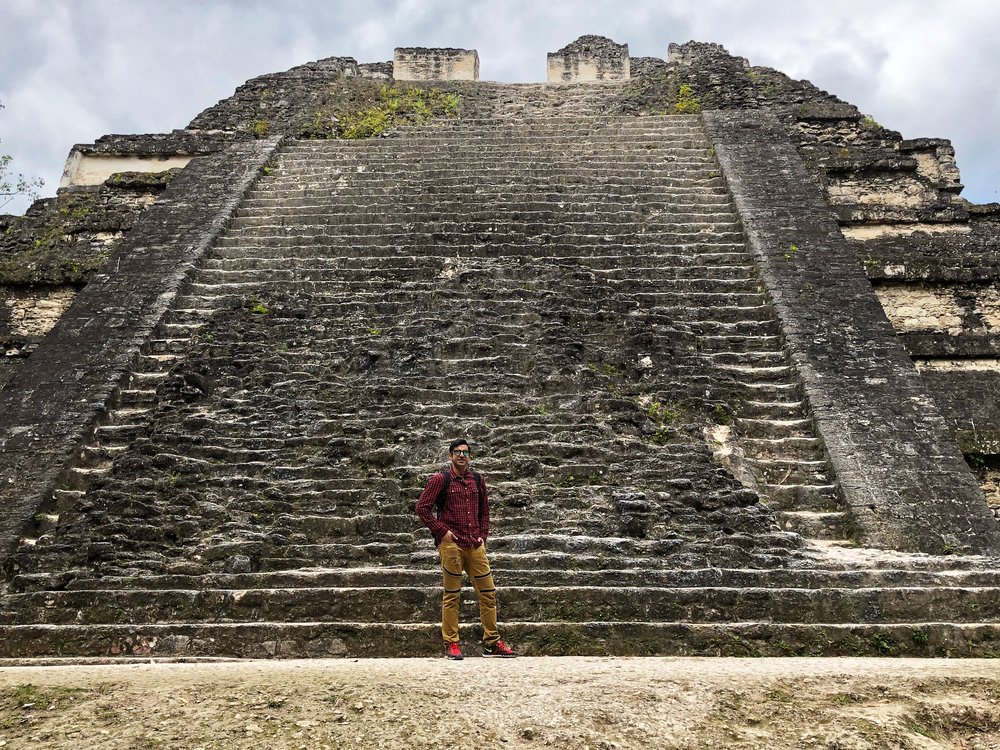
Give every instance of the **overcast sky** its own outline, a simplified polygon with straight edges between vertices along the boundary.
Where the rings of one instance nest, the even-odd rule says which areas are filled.
[[[631,55],[665,57],[668,43],[692,40],[721,43],[732,53],[817,84],[907,137],[945,137],[954,143],[968,199],[979,203],[1000,201],[1000,95],[996,84],[1000,65],[1000,2],[993,0],[625,0],[591,2],[567,0],[49,0],[0,0],[0,131],[0,153],[13,154],[15,171],[44,178],[43,195],[54,195],[70,146],[110,133],[162,132],[180,127],[249,78],[331,55],[353,56],[360,62],[390,61],[395,46],[467,47],[479,50],[481,79],[514,82],[544,81],[546,55],[588,32],[629,44]],[[20,214],[27,204],[20,201],[3,209]]]

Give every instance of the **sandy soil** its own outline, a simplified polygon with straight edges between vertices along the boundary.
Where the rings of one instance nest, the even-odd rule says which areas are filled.
[[[325,748],[559,748],[601,750],[632,748],[916,748],[1000,748],[1000,663],[986,660],[608,658],[549,658],[490,660],[469,658],[460,663],[438,659],[336,660],[91,666],[11,667],[0,669],[0,748],[99,748],[106,749]]]

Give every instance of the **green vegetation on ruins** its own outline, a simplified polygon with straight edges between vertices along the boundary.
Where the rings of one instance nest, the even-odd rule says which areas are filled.
[[[679,88],[674,106],[674,111],[679,114],[696,114],[702,112],[702,106],[700,101],[695,95],[694,90],[690,84],[684,83]]]
[[[435,118],[453,118],[458,116],[460,96],[454,93],[446,93],[435,88],[425,89],[383,85],[380,90],[378,101],[369,107],[341,117],[336,123],[336,136],[347,139],[361,139],[379,136],[394,127],[424,123]],[[317,113],[315,121],[310,125],[314,131],[319,129],[327,115],[322,111]]]
[[[254,138],[258,139],[262,139],[267,137],[269,130],[269,124],[267,120],[258,119],[251,122],[248,128],[249,131]]]
[[[378,136],[395,126],[424,123],[434,118],[443,117],[453,118],[458,116],[460,97],[456,94],[443,92],[435,88],[428,90],[417,88],[407,88],[383,86],[379,93],[380,101],[372,107],[341,118],[338,124],[339,137],[350,139],[360,139]]]

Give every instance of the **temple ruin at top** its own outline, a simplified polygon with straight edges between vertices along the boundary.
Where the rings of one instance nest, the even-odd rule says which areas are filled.
[[[0,502],[0,656],[233,656],[425,655],[437,653],[440,585],[433,542],[413,514],[415,499],[456,435],[471,439],[493,503],[490,548],[507,638],[526,654],[813,654],[998,655],[1000,413],[1000,206],[966,202],[950,142],[895,132],[827,92],[704,43],[666,44],[666,58],[630,57],[627,45],[590,35],[548,55],[546,84],[480,82],[476,50],[398,48],[392,61],[367,64],[336,56],[251,80],[179,129],[157,134],[104,136],[72,147],[58,197],[36,202],[24,217],[0,217]]]

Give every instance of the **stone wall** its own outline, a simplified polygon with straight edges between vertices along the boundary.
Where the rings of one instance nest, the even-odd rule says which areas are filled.
[[[106,260],[143,211],[151,205],[176,175],[174,171],[153,174],[117,173],[99,187],[61,192],[57,198],[37,201],[23,217],[0,216],[0,352],[0,387],[20,368],[72,301],[78,291]]]
[[[479,59],[477,51],[451,48],[396,48],[394,52],[393,77],[401,81],[443,81],[450,80],[477,81],[479,77]]]
[[[628,44],[620,45],[605,37],[590,35],[581,37],[571,44],[547,56],[547,81],[552,82],[624,81],[631,77]]]
[[[988,551],[1000,546],[1000,532],[937,407],[929,399],[915,367],[899,344],[853,249],[841,235],[821,192],[808,179],[806,168],[778,120],[766,114],[711,112],[704,117],[756,259],[758,271],[779,315],[794,364],[798,367],[809,402],[863,545],[938,553],[953,549]]]
[[[1000,345],[995,332],[1000,262],[1000,206],[975,206],[959,197],[962,187],[951,142],[938,138],[907,139],[807,81],[796,81],[773,69],[750,65],[745,59],[729,55],[721,45],[694,43],[670,46],[667,65],[645,65],[623,99],[624,111],[675,111],[682,104],[680,88],[687,85],[692,92],[685,102],[703,110],[766,110],[780,121],[838,220],[842,233],[850,239],[906,349],[917,361],[927,386],[966,453],[993,455],[995,440],[981,425],[999,414],[995,411]]]
[[[109,407],[113,395],[192,266],[225,225],[239,201],[278,144],[278,139],[235,144],[224,152],[198,160],[173,182],[163,197],[141,215],[134,232],[119,244],[49,333],[45,345],[8,381],[0,394],[0,474],[7,480],[0,488],[0,500],[6,511],[0,519],[0,550],[11,550],[23,529],[69,467],[72,454],[89,437]]]
[[[995,425],[1000,424],[1000,216],[1000,205],[969,206],[967,221],[947,223],[908,225],[855,238],[852,242],[903,343],[920,368],[927,385],[949,422],[954,426],[959,443],[967,454],[996,455],[1000,446]]]

